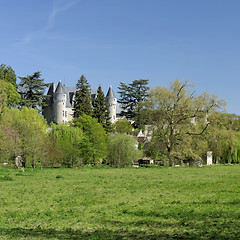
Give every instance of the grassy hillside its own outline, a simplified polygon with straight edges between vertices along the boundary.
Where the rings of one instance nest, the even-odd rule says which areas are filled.
[[[27,170],[23,173],[17,170],[0,169],[0,239],[175,239],[240,239],[240,166],[213,166],[198,168],[136,168],[122,169],[98,168],[70,169],[57,169]]]

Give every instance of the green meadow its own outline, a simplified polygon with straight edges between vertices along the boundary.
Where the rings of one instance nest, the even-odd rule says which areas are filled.
[[[144,239],[240,239],[240,165],[229,165],[227,166],[212,166],[199,168],[195,167],[179,168],[164,167],[115,169],[111,168],[94,168],[88,167],[80,169],[27,169],[23,172],[11,169],[0,169],[0,239]]]

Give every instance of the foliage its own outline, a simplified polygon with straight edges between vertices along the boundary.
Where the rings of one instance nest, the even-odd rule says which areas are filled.
[[[140,117],[139,113],[141,109],[141,103],[145,101],[145,100],[148,95],[149,87],[147,86],[148,84],[148,80],[142,79],[139,80],[135,80],[131,83],[127,85],[126,83],[120,82],[120,86],[118,87],[119,91],[117,92],[121,95],[118,101],[121,105],[122,110],[120,114],[122,116],[135,121],[135,127],[139,127],[142,122],[140,121]]]
[[[240,142],[238,128],[239,130],[239,121],[237,115],[216,112],[210,116],[210,120],[212,123],[210,127],[206,132],[206,139],[208,143],[209,150],[213,151],[213,157],[216,163],[223,163],[240,162]]]
[[[93,117],[99,120],[97,121],[100,123],[101,123],[108,133],[111,129],[111,122],[108,120],[110,119],[108,110],[106,104],[106,100],[101,86],[99,86],[97,91],[97,95],[95,99],[93,101]]]
[[[80,116],[84,115],[84,114],[92,116],[92,103],[90,91],[90,86],[87,81],[83,74],[76,85],[77,90],[75,96],[74,102],[73,113],[74,118],[78,118]]]
[[[9,110],[4,113],[1,120],[3,125],[8,128],[13,129],[18,133],[19,137],[19,141],[16,141],[14,149],[18,148],[24,161],[26,166],[32,166],[34,169],[39,162],[40,165],[45,153],[45,149],[46,133],[47,126],[46,122],[42,116],[38,114],[37,110],[29,108],[24,107],[20,110],[14,108]]]
[[[15,170],[0,169],[1,190],[0,213],[0,239],[24,239],[28,240],[43,239],[141,239],[145,240],[166,239],[240,239],[240,234],[239,230],[240,200],[239,164],[234,166],[216,166],[198,168],[194,167],[188,168],[127,168],[121,169],[100,168],[63,169],[27,169],[23,172]]]
[[[11,106],[11,107],[15,106],[19,103],[20,99],[20,96],[16,90],[16,89],[13,84],[10,83],[1,79],[0,80],[0,117],[2,113],[7,106]]]
[[[1,163],[6,162],[10,164],[12,163],[13,165],[13,161],[12,160],[17,156],[21,154],[21,151],[19,147],[19,141],[20,141],[18,132],[14,129],[11,127],[7,126],[3,123],[0,123],[0,161]]]
[[[84,137],[80,144],[80,148],[81,154],[83,161],[84,164],[96,164],[101,163],[104,158],[106,157],[107,151],[107,136],[102,124],[98,123],[97,119],[90,116],[84,114],[76,119],[73,120],[73,126],[79,128],[83,131]]]
[[[117,120],[113,125],[113,132],[122,133],[127,133],[131,131],[132,131],[133,127],[131,123],[126,119],[125,118],[121,118]]]
[[[72,127],[65,124],[61,124],[57,125],[56,124],[52,124],[51,126],[51,130],[50,135],[61,147],[63,154],[62,164],[65,166],[70,167],[81,166],[82,162],[81,157],[80,146],[81,142],[83,139],[83,133],[81,129]]]
[[[215,111],[221,108],[225,103],[221,100],[217,100],[216,96],[203,93],[202,95],[196,96],[190,90],[190,84],[186,81],[182,83],[177,80],[170,84],[170,88],[161,87],[157,87],[151,90],[148,98],[141,113],[143,117],[155,127],[153,142],[164,142],[166,149],[166,155],[174,166],[174,157],[172,156],[174,152],[183,156],[189,151],[187,155],[194,157],[197,157],[192,151],[190,143],[194,141],[195,136],[199,136],[206,130],[210,123],[208,117]]]
[[[44,167],[49,167],[54,168],[64,166],[66,166],[66,162],[64,161],[64,157],[66,153],[64,150],[66,150],[65,149],[54,136],[50,133],[49,133],[46,138],[46,143],[43,150],[44,150],[44,154],[42,155],[41,166]],[[71,161],[71,157],[70,160],[69,158],[67,162],[69,162]]]
[[[19,102],[20,100],[20,96],[17,91],[16,88],[16,77],[15,72],[12,68],[11,66],[6,66],[5,64],[1,64],[0,69],[0,117],[2,113],[7,106],[12,107],[16,106]]]
[[[13,85],[14,88],[16,89],[17,84],[16,83],[17,78],[15,72],[12,68],[11,66],[6,66],[5,64],[1,64],[0,69],[0,79]]]
[[[150,144],[146,152],[145,151],[146,156],[150,157],[154,159],[157,159],[160,154],[159,153],[159,147],[154,144]]]
[[[45,105],[46,105],[45,100],[49,97],[46,95],[44,95],[45,90],[48,85],[44,83],[44,79],[41,78],[41,74],[38,70],[38,72],[35,72],[31,75],[27,75],[27,77],[18,77],[22,80],[21,81],[18,86],[19,92],[21,96],[20,106],[22,107],[24,106],[32,108],[39,109],[40,112]]]
[[[136,143],[136,139],[130,135],[117,133],[113,134],[109,135],[108,148],[108,152],[107,163],[111,165],[110,166],[119,168],[123,167],[132,166],[130,165],[141,157],[141,151],[140,151],[135,147]]]

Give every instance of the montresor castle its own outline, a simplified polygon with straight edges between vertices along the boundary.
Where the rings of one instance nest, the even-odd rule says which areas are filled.
[[[47,106],[44,108],[43,113],[44,118],[46,119],[48,123],[53,122],[62,123],[70,121],[73,119],[73,111],[74,97],[77,90],[76,87],[67,87],[62,85],[61,81],[60,80],[56,88],[55,83],[51,83],[48,91],[47,95],[50,95],[50,97],[47,101]],[[106,103],[109,113],[110,120],[112,123],[116,121],[117,107],[117,98],[116,98],[114,93],[112,87],[110,86],[106,96]],[[96,98],[97,96],[97,91],[95,90],[91,90],[91,95],[92,99]]]

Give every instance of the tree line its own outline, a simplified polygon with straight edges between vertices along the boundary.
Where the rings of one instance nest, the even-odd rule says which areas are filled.
[[[146,79],[135,80],[128,84],[121,82],[118,88],[119,97],[118,101],[121,105],[120,118],[114,124],[110,123],[104,94],[100,85],[97,91],[97,97],[92,99],[90,93],[90,85],[82,74],[76,85],[77,90],[75,95],[73,113],[74,120],[66,124],[59,124],[53,123],[49,126],[41,114],[46,104],[48,96],[44,94],[47,86],[39,71],[25,77],[19,77],[20,81],[17,85],[17,78],[13,69],[9,66],[2,64],[0,68],[0,143],[1,163],[5,162],[14,165],[16,156],[21,156],[23,164],[28,167],[77,167],[88,165],[107,164],[114,167],[124,167],[129,166],[140,157],[145,156],[161,161],[167,165],[183,164],[191,162],[204,160],[207,151],[213,151],[214,163],[239,163],[240,155],[240,137],[239,133],[240,123],[240,117],[234,114],[224,113],[225,101],[207,93],[196,95],[192,84],[187,81],[173,81],[168,88],[159,86],[150,89]],[[132,136],[133,130],[145,130],[146,127],[150,132],[150,140],[141,142],[136,150],[136,139]]]

